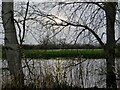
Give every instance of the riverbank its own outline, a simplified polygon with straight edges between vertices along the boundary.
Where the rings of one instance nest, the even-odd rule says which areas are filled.
[[[47,59],[54,58],[81,58],[92,59],[90,58],[94,59],[98,59],[105,58],[105,54],[103,49],[59,49],[45,50],[32,50],[28,49],[30,50],[23,50],[23,53],[26,58],[37,59],[43,58]],[[120,51],[119,53],[118,49],[116,49],[115,57],[118,58],[120,57]]]
[[[47,59],[54,58],[79,58],[94,59],[100,59],[105,58],[105,53],[103,49],[102,48],[90,49],[39,49],[31,48],[33,49],[29,48],[23,48],[22,51],[23,57],[28,58],[35,59],[39,59],[43,58]],[[120,51],[117,47],[115,50],[115,56],[116,58],[120,58]],[[0,58],[4,58],[6,57],[5,54],[4,48],[3,48],[0,53]]]

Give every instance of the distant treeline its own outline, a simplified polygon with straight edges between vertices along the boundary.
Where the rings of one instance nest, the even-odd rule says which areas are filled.
[[[79,45],[81,44],[74,44],[76,45],[71,44],[59,45],[52,44],[44,45],[45,44],[37,45],[29,45],[26,44],[22,45],[22,48],[25,49],[101,49],[103,48],[99,45],[95,45],[85,44]],[[120,48],[120,44],[118,44],[117,43],[116,48]]]
[[[99,49],[103,48],[99,45],[96,46],[88,44],[80,45],[78,44],[74,45],[70,44],[60,45],[48,44],[50,45],[24,45],[26,44],[22,45],[22,48],[25,49]]]
[[[81,44],[74,44],[76,45],[70,44],[59,45],[51,44],[45,45],[43,44],[39,45],[35,45],[23,44],[22,47],[24,49],[42,49],[40,50],[44,49],[42,50],[47,49],[104,49],[99,45],[95,45],[85,44],[79,45]],[[120,44],[117,44],[116,47],[117,48],[120,50]],[[2,49],[4,49],[4,46],[1,45],[0,44],[0,48],[2,46]]]
[[[77,57],[88,58],[88,59],[93,58],[91,59],[105,58],[105,56],[104,51],[102,47],[98,46],[88,45],[88,44],[86,45],[67,45],[63,47],[64,46],[58,45],[46,45],[48,46],[42,45],[23,45],[22,47],[22,51],[23,51],[26,58],[38,59],[43,58],[47,59],[52,58],[73,58]],[[115,51],[115,57],[120,57],[120,45],[117,45]],[[3,47],[2,54],[2,58],[3,58],[7,57],[5,55],[5,47]]]

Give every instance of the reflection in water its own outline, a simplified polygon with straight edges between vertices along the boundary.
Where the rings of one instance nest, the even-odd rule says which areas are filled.
[[[106,76],[106,64],[105,59],[79,59],[77,58],[73,60],[69,59],[63,59],[57,58],[59,59],[51,59],[47,60],[43,59],[41,60],[35,59],[33,60],[29,59],[23,60],[23,68],[25,76],[25,83],[27,84],[31,83],[35,83],[37,86],[42,87],[45,85],[47,87],[53,87],[55,83],[59,85],[64,84],[72,86],[75,86],[83,88],[92,87],[96,86],[102,88],[103,88],[107,85],[105,84]],[[3,82],[6,82],[8,80],[7,78],[9,74],[9,72],[4,70],[3,73]],[[3,67],[6,67],[7,65],[5,61],[4,60]],[[117,61],[119,61],[118,59]]]
[[[1,90],[2,86],[2,68],[1,70],[2,66],[2,60],[0,60],[0,90]]]

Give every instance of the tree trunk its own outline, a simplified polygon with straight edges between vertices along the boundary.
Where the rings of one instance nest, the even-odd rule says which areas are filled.
[[[23,86],[24,84],[24,77],[22,69],[21,60],[20,50],[17,38],[16,31],[14,23],[14,16],[13,7],[14,3],[12,2],[2,2],[2,15],[3,25],[5,32],[5,41],[4,39],[5,45],[6,59],[7,59],[9,70],[11,75],[14,82],[15,83],[11,83],[15,85],[15,87],[17,86],[18,88]]]
[[[105,10],[106,16],[106,27],[107,37],[107,41],[105,49],[106,55],[107,72],[106,82],[107,86],[107,88],[117,88],[116,82],[115,67],[115,23],[116,11],[116,7],[117,3],[115,2],[106,2],[108,3],[104,3]]]

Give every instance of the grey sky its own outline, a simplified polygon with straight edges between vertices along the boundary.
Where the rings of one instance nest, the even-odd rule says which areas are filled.
[[[37,42],[34,40],[33,36],[29,33],[27,35],[26,39],[25,39],[25,43],[28,43],[28,44],[37,44]],[[34,2],[41,2],[42,1],[42,2],[45,2],[45,1],[56,1],[56,0],[30,0],[30,1],[34,1]],[[3,34],[2,33],[0,33],[0,44],[3,43],[3,39],[1,39],[1,36],[3,38]],[[17,2],[17,1],[20,2],[20,1],[28,1],[28,0],[13,0]],[[68,1],[68,0],[64,0],[64,1]],[[57,0],[58,2],[59,0]],[[62,2],[63,0],[61,0]],[[71,0],[69,0],[70,2]],[[73,2],[74,0],[72,0]],[[80,0],[78,0],[79,2]],[[88,0],[91,1],[91,0]],[[98,0],[95,1],[98,1]],[[120,34],[118,36],[120,35]],[[8,0],[9,1],[9,0]],[[11,1],[12,1],[12,0]],[[76,1],[76,0],[75,0]],[[87,0],[86,1],[87,1]],[[99,0],[100,1],[100,0]],[[54,12],[55,13],[55,12]],[[2,27],[2,26],[1,27]],[[2,29],[1,29],[2,30]],[[120,33],[120,32],[119,33]],[[116,36],[117,36],[117,35]]]
[[[39,2],[92,2],[90,1],[95,2],[113,2],[120,1],[120,0],[30,0],[28,1]],[[27,1],[29,0],[1,0],[4,2],[10,2],[15,1],[16,2]]]

